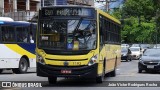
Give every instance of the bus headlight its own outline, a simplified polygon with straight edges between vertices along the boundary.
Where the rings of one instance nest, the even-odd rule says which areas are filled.
[[[43,64],[44,66],[45,62],[42,56],[38,55],[37,56],[37,61],[42,64]]]
[[[96,56],[93,56],[90,60],[88,64],[90,66],[98,62],[98,55],[94,55]]]

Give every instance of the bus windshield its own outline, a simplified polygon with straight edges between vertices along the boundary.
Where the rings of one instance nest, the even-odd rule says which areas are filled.
[[[57,50],[88,50],[95,49],[96,47],[96,43],[97,43],[96,39],[97,35],[96,30],[96,21],[92,20],[78,19],[70,19],[72,20],[66,19],[68,20],[60,19],[54,19],[50,20],[41,20],[40,23],[40,29],[39,34],[40,36],[38,44],[40,48],[47,48]]]

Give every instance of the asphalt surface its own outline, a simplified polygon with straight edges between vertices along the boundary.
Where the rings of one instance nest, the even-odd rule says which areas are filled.
[[[138,73],[138,60],[134,60],[130,62],[128,62],[122,61],[120,66],[117,69],[117,76],[115,77],[111,77],[107,76],[102,84],[97,84],[94,80],[80,79],[74,79],[58,78],[58,80],[57,84],[52,85],[47,82],[49,80],[45,77],[40,77],[36,76],[36,70],[35,68],[29,69],[28,73],[24,74],[15,74],[10,70],[6,70],[1,74],[0,75],[0,81],[13,81],[11,82],[17,81],[21,81],[25,83],[27,81],[30,83],[36,82],[41,84],[42,88],[18,88],[20,87],[12,88],[1,88],[1,90],[29,90],[51,90],[49,89],[56,90],[95,90],[107,90],[105,89],[111,90],[109,89],[116,90],[152,90],[159,90],[160,82],[160,73],[158,72],[152,72],[148,73],[144,72],[142,73]],[[143,85],[141,84],[146,84],[146,82],[154,86],[145,87],[147,86],[139,87],[137,87]],[[134,85],[133,87],[125,86],[125,84],[129,85],[127,84],[130,83]],[[137,84],[135,85],[135,83],[139,83]],[[116,86],[114,86],[115,83]],[[157,83],[158,86],[156,86]],[[156,82],[157,81],[159,82]],[[112,85],[113,84],[113,87]],[[119,85],[120,84],[122,85]],[[155,84],[155,87],[154,85]]]

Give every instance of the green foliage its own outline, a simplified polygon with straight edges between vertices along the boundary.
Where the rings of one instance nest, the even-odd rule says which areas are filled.
[[[123,9],[124,13],[128,16],[133,16],[137,17],[140,16],[144,16],[148,19],[152,19],[150,18],[155,15],[154,6],[153,0],[126,0],[125,5],[124,3]]]
[[[121,20],[122,24],[122,29],[121,33],[122,41],[124,41],[124,43],[155,43],[155,34],[160,35],[160,31],[156,31],[156,25],[159,26],[160,26],[160,17],[157,17],[156,14],[157,9],[160,8],[160,0],[126,0],[126,1],[123,6],[123,7],[113,12],[112,15],[117,18]],[[159,25],[154,21],[156,21],[156,19],[159,24]],[[159,35],[158,37],[160,37]],[[159,27],[158,28],[159,30]],[[160,41],[160,38],[159,39]]]

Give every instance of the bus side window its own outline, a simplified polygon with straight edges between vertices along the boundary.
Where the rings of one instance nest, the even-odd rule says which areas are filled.
[[[103,20],[104,20],[102,16],[100,16],[99,19],[100,20],[99,25],[100,37],[100,43],[102,46],[104,42],[103,38],[104,40],[104,34],[103,30],[104,24]]]
[[[15,32],[13,27],[9,26],[3,26],[2,29],[2,41],[5,42],[15,42]]]
[[[36,33],[36,29],[37,29],[35,24],[31,24],[29,36],[29,39],[30,43],[35,43],[36,41],[36,37],[35,39]]]
[[[31,31],[29,37],[30,43],[34,43],[33,35]]]
[[[17,41],[23,43],[21,42],[28,43],[28,30],[27,29],[29,28],[25,27],[17,27],[16,29],[17,37]]]

